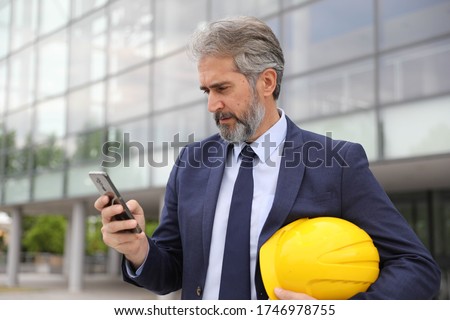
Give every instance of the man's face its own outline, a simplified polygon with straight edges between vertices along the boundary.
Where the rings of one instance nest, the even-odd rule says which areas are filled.
[[[242,74],[236,71],[232,58],[206,57],[200,60],[198,67],[201,90],[208,94],[208,111],[212,112],[221,135],[224,139],[233,142],[250,141],[255,134],[260,125],[265,113],[264,107],[261,103],[256,90],[253,90],[246,77]]]

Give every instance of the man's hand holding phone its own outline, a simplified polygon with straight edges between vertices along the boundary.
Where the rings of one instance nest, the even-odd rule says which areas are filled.
[[[107,191],[100,187],[99,190],[103,194],[95,201],[94,206],[97,210],[101,212],[102,222],[102,227],[101,231],[103,236],[104,243],[110,247],[125,255],[126,259],[129,260],[134,267],[139,267],[144,261],[148,252],[148,241],[146,236],[139,226],[145,226],[145,220],[144,211],[137,201],[131,200],[125,203],[118,192],[112,184],[108,177],[107,183],[102,179],[103,184]],[[110,193],[111,186],[115,196]],[[91,177],[96,184],[96,178]],[[112,201],[119,198],[122,201]]]

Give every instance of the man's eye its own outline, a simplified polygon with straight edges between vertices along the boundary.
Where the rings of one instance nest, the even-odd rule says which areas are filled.
[[[204,94],[208,95],[209,94],[209,90],[202,90]]]

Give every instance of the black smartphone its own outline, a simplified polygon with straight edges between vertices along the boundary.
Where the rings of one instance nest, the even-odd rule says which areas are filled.
[[[102,171],[89,171],[89,176],[98,190],[101,195],[106,195],[110,198],[110,202],[108,206],[115,204],[121,204],[125,211],[112,217],[113,220],[123,220],[134,219],[134,217],[129,209],[126,204],[126,203],[120,194],[107,173]],[[125,230],[134,233],[140,233],[143,231],[138,224],[135,229]]]

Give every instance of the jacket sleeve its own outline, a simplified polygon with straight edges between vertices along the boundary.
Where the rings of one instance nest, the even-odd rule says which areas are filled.
[[[160,223],[151,238],[148,238],[150,249],[146,260],[144,263],[142,271],[138,277],[132,278],[129,277],[124,263],[122,263],[122,273],[125,281],[147,289],[157,294],[162,295],[175,291],[181,288],[182,282],[182,264],[183,258],[181,240],[178,221],[178,207],[177,176],[185,149],[183,149],[172,169],[166,188],[164,203],[161,215]]]
[[[396,209],[369,169],[367,158],[363,148],[358,144],[350,144],[345,155],[347,166],[342,169],[342,187],[341,200],[343,217],[364,229],[372,238],[380,256],[380,271],[378,279],[372,284],[366,292],[355,295],[352,299],[432,299],[438,294],[440,285],[440,270],[430,253],[422,243],[404,218]]]

